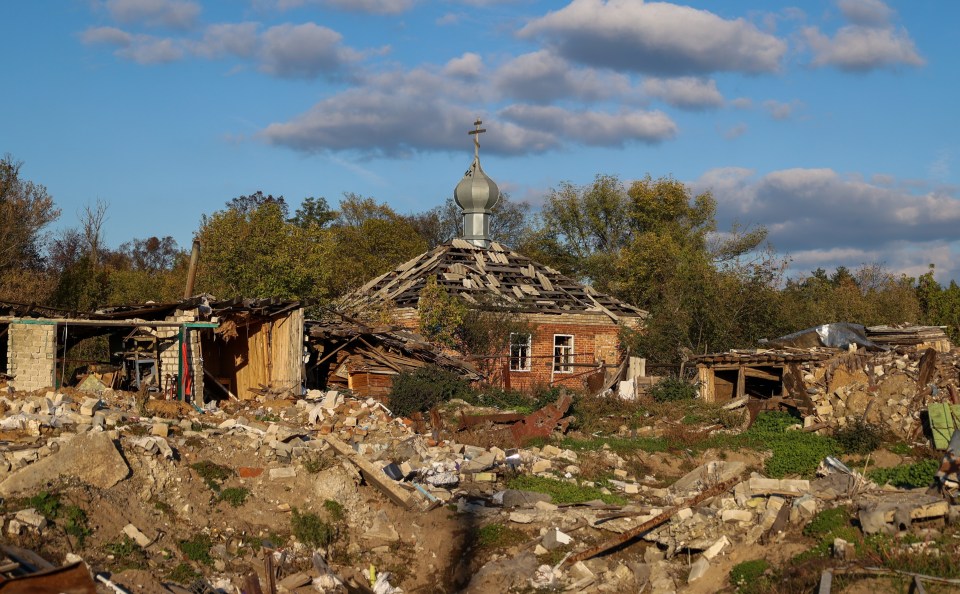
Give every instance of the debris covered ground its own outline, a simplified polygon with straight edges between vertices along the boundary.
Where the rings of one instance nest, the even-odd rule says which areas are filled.
[[[960,545],[955,467],[944,470],[937,489],[929,491],[941,459],[921,431],[924,401],[956,388],[957,356],[943,353],[918,391],[922,352],[900,350],[847,362],[827,373],[810,372],[808,391],[818,409],[812,424],[780,412],[762,412],[748,429],[748,413],[694,400],[624,402],[612,396],[577,396],[533,416],[450,401],[429,418],[397,418],[375,399],[359,400],[335,391],[311,391],[302,398],[222,403],[201,408],[174,400],[148,400],[133,393],[107,390],[97,395],[72,389],[10,394],[0,399],[0,495],[3,499],[3,575],[29,574],[31,553],[57,566],[83,561],[100,578],[100,592],[607,592],[809,592],[829,579],[835,592],[884,591],[919,574],[942,579],[922,582],[928,591],[956,591]],[[515,421],[546,431],[517,448]],[[877,378],[910,377],[897,394],[887,393]],[[879,404],[855,404],[861,392]]]

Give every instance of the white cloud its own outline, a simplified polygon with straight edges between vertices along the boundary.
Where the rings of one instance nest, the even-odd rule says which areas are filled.
[[[116,56],[145,65],[166,63],[178,61],[184,57],[184,50],[175,40],[166,38],[155,38],[148,36],[136,36],[129,46],[116,50]]]
[[[449,76],[466,78],[467,79],[474,79],[478,77],[483,70],[483,63],[482,59],[478,54],[470,52],[466,52],[462,56],[449,60],[443,68],[443,73]]]
[[[463,19],[465,15],[458,13],[447,13],[439,17],[435,20],[435,24],[439,26],[447,26],[454,25],[458,23]]]
[[[772,35],[763,32],[743,19],[727,20],[707,11],[663,2],[647,3],[637,0],[573,0],[565,7],[529,22],[518,34],[524,38],[540,38],[568,59],[595,66],[662,75],[704,74],[721,71],[735,71],[753,73],[776,71],[787,47],[785,42]]]
[[[501,116],[527,128],[559,132],[564,137],[585,145],[598,146],[622,146],[631,141],[636,141],[654,144],[675,137],[677,130],[676,124],[665,114],[659,111],[622,111],[618,113],[611,113],[591,111],[573,111],[555,106],[512,105],[500,111]]]
[[[308,5],[318,5],[345,11],[383,15],[393,15],[405,12],[414,6],[416,0],[256,0],[255,4],[261,8],[275,8],[281,10],[288,10]]]
[[[241,57],[250,57],[256,54],[259,42],[257,32],[259,24],[251,22],[243,23],[224,23],[211,25],[205,30],[202,40],[192,45],[194,53],[205,58],[218,58],[230,55]]]
[[[299,25],[285,24],[272,27],[266,30],[261,37],[262,46],[259,53],[259,69],[267,74],[287,78],[311,78],[319,75],[336,73],[346,64],[359,59],[359,54],[341,45],[342,36],[334,30],[312,23],[304,23]]]
[[[573,97],[585,100],[595,100],[615,96],[623,97],[631,92],[629,79],[623,75],[602,73],[592,69],[575,68],[563,59],[548,52],[542,50],[537,52],[520,55],[498,68],[493,78],[493,83],[505,96],[538,103],[547,103],[560,99]]]
[[[114,27],[96,27],[85,30],[81,35],[82,42],[86,44],[103,44],[121,46],[129,46],[133,40],[133,36],[129,33]]]
[[[767,100],[762,103],[764,109],[768,112],[773,119],[778,120],[784,120],[788,119],[792,116],[794,111],[800,104],[798,101],[795,101],[787,103],[774,100]]]
[[[642,89],[646,94],[660,99],[671,105],[682,109],[699,110],[718,107],[724,104],[724,99],[718,89],[715,81],[696,77],[682,77],[669,79],[651,78],[645,79],[642,85]]]
[[[824,246],[870,249],[894,241],[960,241],[960,196],[941,190],[913,192],[906,188],[864,181],[856,177],[844,177],[830,169],[789,169],[772,172],[757,178],[752,171],[739,168],[710,170],[693,184],[700,191],[711,189],[718,202],[718,218],[727,222],[737,220],[768,226],[772,243],[780,250],[820,249]]]
[[[838,0],[838,6],[846,19],[852,23],[859,25],[872,26],[883,26],[890,22],[893,12],[885,3],[880,0]]]
[[[748,131],[748,127],[746,123],[741,122],[732,126],[725,131],[724,132],[724,138],[730,140],[735,139],[743,135]]]
[[[180,29],[190,28],[194,25],[202,10],[198,3],[185,0],[106,0],[104,5],[113,19],[122,24],[143,24],[154,27],[166,27]]]
[[[840,29],[832,39],[813,28],[804,28],[803,35],[814,53],[813,66],[836,66],[842,70],[862,72],[885,67],[894,67],[899,65],[920,66],[925,65],[925,60],[921,57],[908,33],[903,29],[865,27],[858,25],[851,25]]]

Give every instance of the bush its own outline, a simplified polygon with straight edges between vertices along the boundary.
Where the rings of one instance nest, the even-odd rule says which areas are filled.
[[[416,412],[425,412],[438,405],[454,398],[468,397],[470,393],[470,384],[454,373],[445,370],[437,366],[427,366],[410,373],[401,373],[395,377],[389,397],[389,405],[393,413],[400,416],[409,416]]]
[[[939,467],[937,460],[927,459],[916,463],[889,468],[880,468],[872,470],[867,473],[869,479],[880,485],[888,483],[899,488],[908,488],[929,487],[933,483],[934,477]]]
[[[204,481],[210,489],[216,492],[220,491],[221,487],[220,483],[235,474],[233,470],[228,467],[214,463],[210,461],[201,461],[190,465],[190,468],[194,470]]]
[[[210,550],[212,546],[211,538],[207,535],[201,533],[188,540],[179,541],[179,547],[181,551],[187,559],[209,565],[213,564],[213,560],[210,555]]]
[[[883,441],[884,435],[882,430],[877,426],[867,423],[860,419],[856,423],[840,429],[835,432],[834,438],[846,454],[867,454],[879,448]]]
[[[242,487],[237,487],[233,488],[228,488],[223,490],[220,494],[219,499],[228,503],[234,507],[240,507],[244,502],[250,493],[249,489]]]
[[[648,394],[657,402],[669,402],[693,399],[697,397],[699,384],[691,384],[679,378],[673,377],[665,377],[649,389]]]
[[[305,513],[301,514],[297,508],[292,509],[291,525],[292,531],[295,537],[302,543],[316,547],[322,547],[327,548],[333,543],[336,538],[336,529],[328,523],[322,520],[318,515],[310,513]]]

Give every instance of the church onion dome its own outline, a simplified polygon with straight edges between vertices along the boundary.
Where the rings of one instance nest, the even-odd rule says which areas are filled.
[[[497,185],[483,170],[480,164],[479,157],[476,155],[472,164],[456,187],[454,194],[455,201],[465,213],[472,213],[481,212],[490,213],[500,200],[500,191]]]

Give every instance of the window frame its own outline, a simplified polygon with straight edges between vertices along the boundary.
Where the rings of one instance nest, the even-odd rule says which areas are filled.
[[[510,338],[509,369],[512,372],[530,372],[532,369],[532,333],[510,332]],[[522,343],[516,342],[513,337],[526,336],[526,341]],[[523,362],[524,366],[520,366],[519,362]],[[514,351],[517,347],[517,352]]]
[[[553,334],[553,372],[566,374],[574,372],[573,365],[575,362],[575,336],[571,334]],[[558,338],[569,338],[569,345],[560,345],[557,341]],[[557,351],[564,348],[565,352]]]

